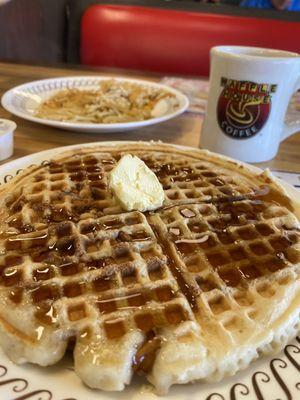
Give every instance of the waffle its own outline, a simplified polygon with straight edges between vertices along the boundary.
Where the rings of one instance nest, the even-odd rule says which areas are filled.
[[[30,362],[45,366],[57,363],[69,348],[73,348],[75,371],[88,386],[105,390],[123,390],[134,374],[142,374],[155,386],[158,393],[166,393],[171,385],[199,380],[208,381],[219,380],[244,368],[260,355],[280,350],[299,330],[299,310],[300,226],[296,216],[297,206],[267,172],[258,174],[233,161],[199,150],[184,150],[169,145],[135,142],[72,150],[43,165],[28,167],[0,190],[0,262],[1,270],[0,293],[0,344],[11,359],[18,363]],[[142,213],[138,211],[124,212],[108,190],[109,173],[121,156],[128,153],[137,155],[155,172],[164,189],[165,197],[163,206],[155,211]]]

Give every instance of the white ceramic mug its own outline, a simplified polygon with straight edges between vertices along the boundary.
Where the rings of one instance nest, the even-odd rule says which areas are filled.
[[[210,86],[206,116],[203,124],[200,141],[201,147],[247,162],[260,162],[270,160],[276,155],[280,142],[300,129],[300,119],[285,123],[285,117],[288,105],[292,94],[300,88],[300,55],[292,52],[252,47],[232,46],[219,46],[211,48]]]

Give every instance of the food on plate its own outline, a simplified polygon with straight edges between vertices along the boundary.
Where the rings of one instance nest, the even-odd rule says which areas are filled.
[[[219,380],[244,368],[260,355],[278,351],[299,331],[299,305],[300,231],[297,206],[266,170],[259,174],[238,163],[202,150],[189,150],[163,144],[136,142],[71,150],[40,166],[30,166],[0,189],[1,223],[0,344],[7,355],[16,363],[32,362],[44,366],[57,363],[64,355],[68,345],[74,347],[74,364],[76,372],[89,387],[107,390],[123,390],[131,381],[133,373],[143,374],[159,393],[166,393],[171,385],[207,380]],[[164,190],[164,203],[149,211],[125,210],[109,187],[111,172],[125,155],[137,156],[153,171]]]
[[[67,88],[54,93],[50,98],[44,100],[35,111],[35,116],[43,119],[67,122],[111,124],[140,121],[162,116],[172,112],[179,108],[179,102],[175,95],[169,91],[163,89],[127,81],[122,81],[111,79],[106,79],[99,82],[99,87],[91,89]]]

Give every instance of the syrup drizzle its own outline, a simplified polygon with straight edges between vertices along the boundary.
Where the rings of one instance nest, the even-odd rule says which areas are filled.
[[[182,272],[173,259],[171,246],[168,240],[161,235],[160,235],[155,226],[151,226],[154,233],[159,243],[162,248],[163,252],[167,257],[168,263],[173,275],[178,283],[180,289],[184,295],[187,299],[192,309],[196,312],[198,308],[197,306],[196,297],[198,293],[196,293],[196,288],[193,287],[186,282],[182,275]]]
[[[162,339],[156,336],[154,331],[150,330],[147,334],[144,341],[134,356],[132,362],[134,371],[140,374],[145,374],[149,373],[152,369],[156,358],[157,353],[161,346]]]
[[[250,194],[249,198],[257,199],[257,198],[263,201],[274,203],[281,205],[287,208],[289,211],[294,212],[295,210],[291,200],[285,195],[283,194],[278,190],[270,186],[262,186],[258,189],[253,191],[253,194]]]
[[[209,198],[211,199],[184,199],[176,201],[172,204],[164,205],[158,208],[154,211],[150,211],[145,214],[154,215],[158,212],[167,210],[171,209],[175,207],[191,205],[206,204],[212,204],[233,203],[245,200],[261,201],[261,203],[264,201],[279,205],[286,207],[289,211],[294,212],[295,210],[293,205],[290,199],[285,195],[281,193],[276,189],[269,186],[262,186],[258,189],[255,189],[247,194],[230,196],[214,197]],[[188,217],[183,214],[184,217],[190,218],[192,215]]]

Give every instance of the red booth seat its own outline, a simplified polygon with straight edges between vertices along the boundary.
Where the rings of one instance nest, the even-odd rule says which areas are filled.
[[[97,4],[89,7],[84,13],[81,23],[81,63],[88,65],[113,67],[152,71],[174,74],[187,74],[207,76],[209,72],[209,51],[211,47],[218,45],[247,45],[265,47],[300,52],[300,23],[287,21],[239,16],[165,9],[138,6]]]

